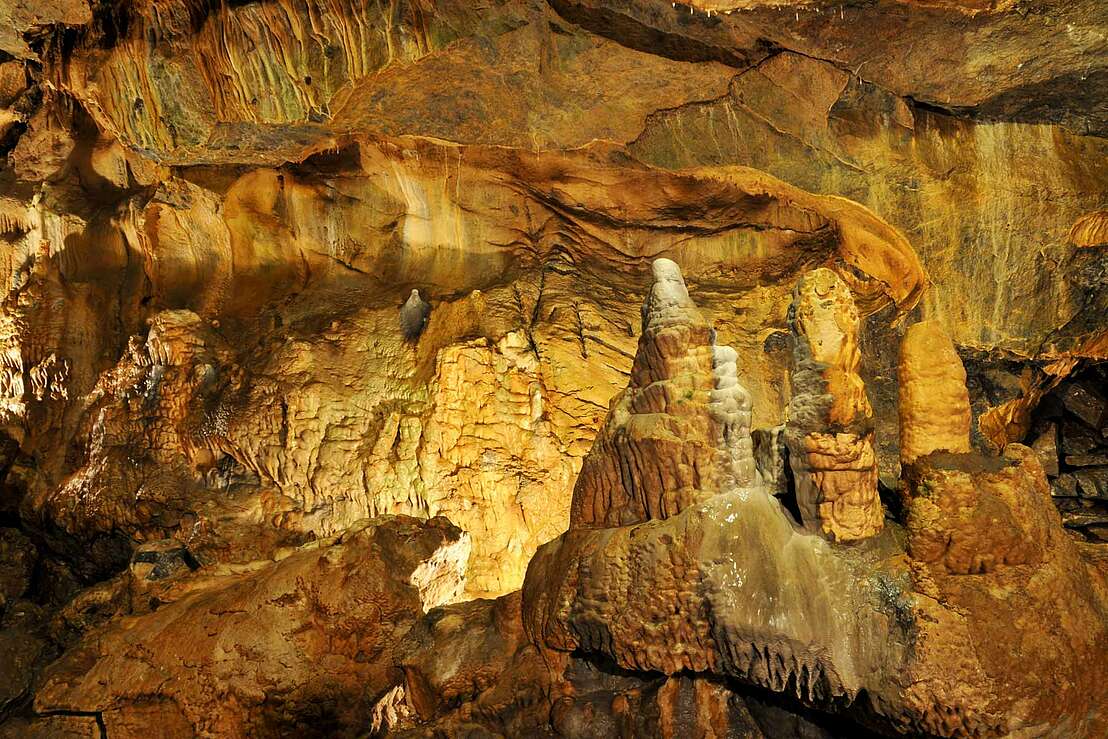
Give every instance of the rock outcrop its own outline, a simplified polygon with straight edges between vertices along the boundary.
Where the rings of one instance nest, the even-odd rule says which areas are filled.
[[[896,732],[945,736],[1007,733],[1047,725],[1090,737],[1104,728],[1103,689],[1083,672],[1108,649],[1108,594],[1103,571],[1063,531],[1035,452],[1014,444],[999,458],[936,451],[907,465],[907,552],[897,526],[880,531],[863,546],[843,547],[799,527],[764,486],[718,488],[665,518],[619,526],[575,525],[558,540],[538,549],[523,588],[523,623],[534,644],[559,654],[594,655],[635,673],[708,674],[791,695],[808,706],[850,705],[848,714]],[[840,392],[839,399],[865,397],[857,377],[827,373],[854,396]],[[834,323],[820,348],[833,358],[846,332]],[[911,414],[943,414],[947,407],[927,405],[925,394],[915,393]],[[614,451],[599,441],[589,457],[634,453],[633,443]],[[689,365],[677,363],[651,379],[662,384],[685,372]],[[1039,675],[1067,675],[1064,687],[1042,691]],[[1049,629],[1025,614],[1051,612]],[[835,408],[836,395],[825,392],[825,406]],[[821,333],[808,329],[800,335],[818,340]],[[814,369],[845,365],[811,362]],[[828,279],[826,295],[841,287]],[[646,311],[658,303],[653,289]],[[654,351],[644,340],[640,353]],[[958,391],[941,382],[948,395]]]
[[[458,596],[464,576],[465,557],[435,557],[454,546],[461,533],[442,518],[426,522],[401,516],[370,521],[337,537],[279,553],[277,560],[180,576],[160,593],[162,602],[155,610],[125,616],[90,632],[44,674],[35,696],[35,712],[96,715],[109,736],[273,736],[285,734],[355,735],[369,726],[374,704],[397,679],[394,650],[401,636],[429,609]],[[454,587],[421,592],[419,568],[430,562]]]
[[[1085,678],[1104,659],[1104,542],[1108,540],[1108,219],[1108,8],[1102,0],[878,0],[862,3],[696,0],[295,0],[0,0],[0,736],[94,736],[134,733],[656,736],[902,733],[1103,735],[1103,689]],[[323,611],[265,592],[294,574],[319,588]],[[373,576],[395,607],[391,625],[358,598]],[[412,535],[408,555],[366,543],[402,530]]]

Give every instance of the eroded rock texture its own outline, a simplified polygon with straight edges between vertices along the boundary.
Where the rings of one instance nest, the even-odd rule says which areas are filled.
[[[1103,655],[1102,544],[1108,537],[1108,247],[1107,6],[1098,0],[700,1],[464,0],[0,0],[0,736],[331,734],[645,736],[858,735],[859,731],[1097,736],[1103,695],[1082,676]],[[284,596],[319,592],[319,609]]]
[[[533,642],[556,652],[598,655],[629,671],[675,675],[687,672],[733,678],[746,684],[792,694],[807,705],[840,705],[859,720],[896,732],[949,736],[1052,730],[1093,736],[1104,728],[1104,688],[1081,676],[1108,648],[1108,597],[1100,556],[1087,554],[1065,534],[1035,451],[1012,444],[1000,458],[936,451],[907,467],[907,550],[897,524],[863,546],[833,544],[801,527],[764,486],[722,488],[666,519],[600,529],[577,526],[535,554],[523,591],[523,622]],[[947,395],[936,393],[928,413],[942,413]],[[1027,616],[1053,610],[1047,628]],[[1046,690],[1041,677],[1048,672],[1054,686]],[[915,413],[927,404],[917,395]]]
[[[850,290],[830,269],[822,268],[804,276],[798,284],[787,315],[794,345],[791,390],[785,434],[796,491],[796,499],[805,525],[837,541],[854,541],[876,535],[883,528],[884,514],[877,491],[877,461],[873,441],[872,411],[863,381],[858,372],[861,358],[859,347],[859,317]]]
[[[145,613],[145,603],[131,603],[134,612],[90,632],[45,671],[35,698],[35,711],[98,714],[109,736],[251,736],[306,732],[352,734],[369,724],[374,704],[395,679],[392,649],[422,611],[457,597],[464,574],[465,557],[435,556],[453,546],[461,533],[441,518],[426,522],[408,518],[384,518],[348,530],[341,537],[281,553],[278,559],[189,578],[168,573],[132,571],[131,600],[153,597],[143,581],[160,580],[157,609]],[[446,580],[454,586],[422,587],[432,579]],[[420,568],[435,568],[434,577]]]

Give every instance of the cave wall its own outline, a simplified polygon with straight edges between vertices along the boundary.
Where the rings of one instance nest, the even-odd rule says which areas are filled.
[[[760,427],[784,419],[784,313],[790,282],[805,265],[836,263],[863,300],[873,338],[863,346],[881,423],[888,430],[896,378],[883,345],[904,312],[939,319],[961,345],[1025,358],[1103,357],[1104,249],[1070,244],[1069,227],[1105,204],[1105,152],[1098,114],[1075,97],[1062,120],[1001,112],[994,99],[1069,74],[1065,56],[1024,69],[1009,41],[1014,15],[907,8],[866,15],[849,5],[822,18],[807,9],[782,26],[780,9],[678,6],[506,2],[479,9],[452,3],[119,3],[82,24],[37,17],[5,68],[12,76],[6,201],[12,371],[59,377],[28,404],[30,379],[9,382],[9,422],[24,448],[17,470],[27,515],[110,531],[100,506],[130,508],[145,484],[166,524],[121,514],[131,528],[183,536],[225,510],[199,514],[188,498],[253,487],[234,519],[286,535],[330,534],[379,511],[446,516],[479,535],[470,588],[493,595],[518,586],[531,551],[564,528],[570,487],[608,401],[624,382],[649,257],[677,258],[720,335],[739,349]],[[217,376],[156,409],[116,409],[121,420],[176,426],[169,438],[134,428],[157,459],[138,476],[99,459],[127,445],[96,414],[128,394],[103,373],[128,361],[126,345],[166,311],[192,310],[227,348],[213,365]],[[840,37],[844,23],[884,24],[884,12],[930,40],[946,27],[977,29],[959,42],[995,75],[993,90],[981,90],[963,64],[941,89],[923,65],[889,63],[898,51]],[[397,340],[393,312],[411,286],[421,288],[435,307],[426,333],[415,347]],[[1066,41],[1095,79],[1097,11],[1047,8],[1044,15],[1078,19],[1089,32]],[[884,434],[882,472],[895,474],[895,440]],[[876,56],[861,72],[851,65],[864,52]]]
[[[898,474],[896,345],[907,321],[935,319],[969,362],[979,448],[1030,439],[1032,406],[1071,373],[1108,358],[1108,239],[1097,225],[1108,218],[1108,8],[1102,2],[691,2],[572,0],[297,2],[9,0],[1,4],[0,165],[0,405],[3,521],[31,536],[49,566],[38,576],[55,601],[124,570],[135,547],[169,538],[185,544],[202,564],[248,562],[385,514],[444,517],[471,536],[464,597],[499,596],[519,588],[534,552],[568,528],[573,485],[612,400],[629,380],[653,258],[674,259],[720,342],[735,346],[756,429],[782,424],[790,395],[787,311],[796,279],[811,268],[829,266],[852,290],[862,316],[861,367],[872,400],[880,479],[893,488]],[[396,311],[414,287],[431,301],[430,319],[416,342],[401,336]],[[1005,391],[985,398],[973,380],[1004,366]]]

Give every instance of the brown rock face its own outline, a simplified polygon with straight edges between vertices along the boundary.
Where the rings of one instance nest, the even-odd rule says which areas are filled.
[[[1058,512],[1042,505],[1041,501],[1049,501],[1049,489],[1036,456],[1024,447],[1014,445],[1008,448],[1009,459],[997,460],[970,454],[958,455],[938,453],[918,462],[906,472],[910,499],[907,518],[910,553],[914,559],[941,567],[952,574],[974,574],[992,571],[1000,565],[1037,564],[1041,559],[1045,532]]]
[[[157,735],[266,736],[303,732],[352,734],[369,725],[373,704],[397,679],[391,650],[424,610],[458,594],[466,562],[436,554],[449,549],[461,533],[442,519],[426,522],[401,517],[377,519],[332,541],[323,541],[284,553],[282,558],[220,573],[201,573],[178,584],[172,601],[147,614],[124,618],[92,632],[45,673],[34,703],[38,713],[75,712],[100,714],[108,735],[130,737]],[[453,580],[452,592],[425,588],[431,574]]]
[[[1108,5],[1102,0],[495,0],[0,0],[0,736],[661,736],[1074,736],[1104,736],[1105,608],[1108,520]]]
[[[796,487],[796,499],[805,525],[835,541],[854,541],[874,536],[884,527],[884,514],[877,491],[877,459],[874,450],[872,412],[859,371],[859,316],[849,289],[831,270],[822,268],[804,276],[797,285],[789,312],[789,322],[794,344],[794,362],[791,376],[792,394],[784,433]]]
[[[32,542],[17,529],[4,528],[0,530],[0,611],[2,611],[8,602],[17,600],[26,594],[30,588],[33,571],[37,557],[37,552]]]
[[[739,275],[748,288],[764,278],[749,320],[768,327],[781,319],[770,309],[787,295],[786,279],[812,259],[826,260],[853,278],[875,307],[893,302],[901,313],[916,303],[924,278],[909,244],[872,214],[854,205],[813,196],[749,170],[665,172],[623,161],[606,146],[574,154],[525,154],[502,149],[355,137],[338,150],[315,151],[304,166],[247,171],[224,182],[167,179],[107,229],[109,249],[99,251],[101,225],[77,239],[82,257],[40,253],[25,284],[7,298],[11,322],[6,403],[34,465],[17,464],[26,516],[59,523],[69,534],[179,539],[217,559],[254,559],[276,545],[334,534],[362,517],[384,513],[448,516],[476,536],[468,586],[473,595],[497,595],[518,586],[533,550],[566,528],[574,478],[596,432],[596,412],[625,380],[619,360],[633,347],[637,309],[628,301],[648,259],[663,251],[688,258],[700,280],[732,290],[721,276]],[[412,273],[433,286],[433,311],[417,341],[405,339],[397,319]],[[755,395],[778,397],[775,364],[752,338],[745,349],[758,369]],[[698,233],[691,242],[675,240],[674,197],[685,203]],[[168,341],[195,347],[162,361],[146,345],[165,330]],[[125,541],[116,537],[116,555],[96,565],[107,571],[126,560]],[[93,320],[105,303],[122,316],[116,323]],[[19,243],[42,246],[41,233],[31,228]],[[354,197],[336,199],[329,194],[336,181]],[[734,333],[737,318],[725,317],[719,328]],[[149,283],[150,295],[140,298],[131,287]],[[46,312],[34,307],[57,303],[67,310]],[[621,244],[629,237],[638,245],[629,254]]]

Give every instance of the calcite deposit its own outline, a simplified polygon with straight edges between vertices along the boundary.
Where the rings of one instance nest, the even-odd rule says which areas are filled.
[[[664,257],[653,262],[654,281],[642,309],[642,330],[628,389],[613,401],[608,419],[583,464],[574,491],[571,525],[625,524],[667,518],[714,495],[721,488],[752,485],[756,476],[750,432],[751,402],[749,393],[737,382],[736,353],[731,347],[715,346],[715,334],[691,300],[678,266]]]
[[[877,492],[877,462],[873,441],[873,414],[859,370],[859,317],[850,290],[830,269],[821,268],[801,277],[787,315],[795,350],[790,381],[792,395],[787,410],[785,437],[796,490],[796,499],[805,525],[838,541],[854,541],[876,535],[883,527],[884,515]]]
[[[971,412],[965,370],[953,344],[940,325],[933,321],[924,321],[908,327],[901,342],[898,368],[900,445],[901,460],[906,464],[935,452],[966,453],[970,451]]]
[[[1108,6],[1100,0],[496,0],[0,0],[0,736],[337,736],[808,737],[885,735],[1098,737],[1104,735],[1108,482]]]
[[[825,705],[844,695],[862,713],[871,712],[897,730],[938,734],[1005,733],[1039,723],[1067,699],[1086,707],[1060,721],[1076,732],[1099,731],[1103,691],[1094,685],[1037,696],[1036,677],[1006,675],[1003,691],[987,686],[998,665],[1024,664],[1028,672],[1048,671],[1056,678],[1106,648],[1104,577],[1063,532],[1036,455],[1030,449],[1013,444],[1000,459],[937,452],[908,471],[907,558],[900,550],[899,537],[887,532],[867,551],[836,547],[803,532],[765,488],[727,488],[664,522],[600,530],[572,530],[535,556],[524,590],[524,621],[534,639],[555,650],[602,653],[624,668],[675,674],[685,671],[730,675],[764,688],[795,693],[801,700]],[[968,647],[988,635],[965,627],[959,608],[973,608],[979,623],[1015,618],[1019,645],[976,654]],[[1058,579],[1066,581],[1061,630],[1049,637],[1025,618],[1028,610],[1042,614]],[[948,576],[988,573],[999,583],[1023,582],[1008,596],[990,593],[986,582],[964,588]],[[904,352],[901,371],[910,373],[912,361],[929,362],[944,358]],[[946,396],[936,392],[928,410],[937,417],[947,414]],[[910,422],[925,404],[917,395],[916,413],[901,416]],[[1031,668],[1034,659],[1047,659],[1052,667]]]

